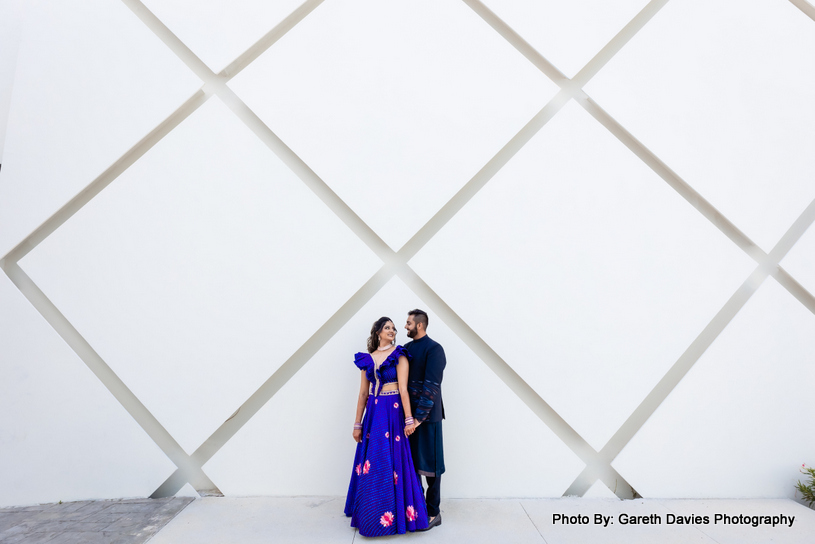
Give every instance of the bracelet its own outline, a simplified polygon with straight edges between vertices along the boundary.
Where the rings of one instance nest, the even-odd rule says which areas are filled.
[[[412,417],[407,417],[409,418],[405,418],[405,425],[408,426],[412,426],[414,423],[414,418]]]
[[[355,422],[353,427],[355,431],[356,430],[362,430],[362,424],[360,423]]]

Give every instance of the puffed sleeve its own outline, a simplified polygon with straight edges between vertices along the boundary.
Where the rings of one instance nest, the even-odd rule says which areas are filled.
[[[361,370],[368,370],[368,354],[363,352],[357,352],[355,356],[354,364]]]
[[[422,392],[417,401],[416,409],[413,415],[417,422],[424,422],[430,414],[434,405],[440,394],[440,385],[442,381],[444,369],[446,365],[446,357],[442,346],[437,344],[428,351]]]

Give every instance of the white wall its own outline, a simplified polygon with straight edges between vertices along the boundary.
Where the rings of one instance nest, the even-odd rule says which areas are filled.
[[[400,327],[409,308],[424,307],[431,315],[430,335],[446,346],[446,497],[588,496],[705,497],[791,497],[799,463],[815,463],[806,385],[812,381],[814,299],[815,141],[815,8],[782,0],[571,1],[333,0],[299,2],[42,0],[31,3],[20,37],[13,82],[5,50],[0,70],[11,95],[0,182],[0,465],[0,505],[92,498],[221,492],[228,495],[343,495],[355,446],[350,437],[358,375],[351,363],[375,318],[389,314]]]
[[[6,130],[13,83],[17,60],[21,30],[23,24],[25,3],[23,0],[4,0],[0,5],[0,164],[2,164]]]

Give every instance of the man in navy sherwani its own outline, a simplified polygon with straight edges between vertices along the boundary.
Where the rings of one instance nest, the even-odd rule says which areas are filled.
[[[425,477],[427,483],[426,500],[429,523],[428,529],[441,524],[440,505],[440,487],[441,475],[445,471],[443,450],[442,425],[444,414],[441,386],[446,360],[442,346],[427,336],[428,316],[426,312],[416,309],[409,312],[406,325],[407,335],[413,340],[404,346],[410,355],[408,389],[415,425],[409,435],[410,444],[415,468],[421,481],[421,476]]]

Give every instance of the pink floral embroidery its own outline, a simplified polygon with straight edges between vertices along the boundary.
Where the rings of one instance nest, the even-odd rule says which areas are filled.
[[[408,505],[406,512],[407,520],[410,521],[414,521],[416,518],[416,511],[412,505]]]
[[[398,408],[399,406],[397,402],[394,403],[394,408]]]
[[[355,469],[357,475],[360,475],[361,471],[361,464],[358,464]]]
[[[363,467],[363,474],[368,474],[370,470],[370,462],[367,460],[366,460]]]
[[[380,521],[381,525],[385,527],[389,527],[393,523],[394,519],[394,517],[392,513],[388,511],[389,512],[386,512],[381,516]]]
[[[397,435],[396,434],[395,439],[397,442],[400,441],[400,437],[401,436]]]
[[[386,438],[389,438],[389,432],[386,432],[385,435]]]
[[[378,399],[375,399],[375,404],[378,404]]]
[[[398,483],[398,474],[394,471],[393,475],[394,481],[394,485],[397,485]]]

